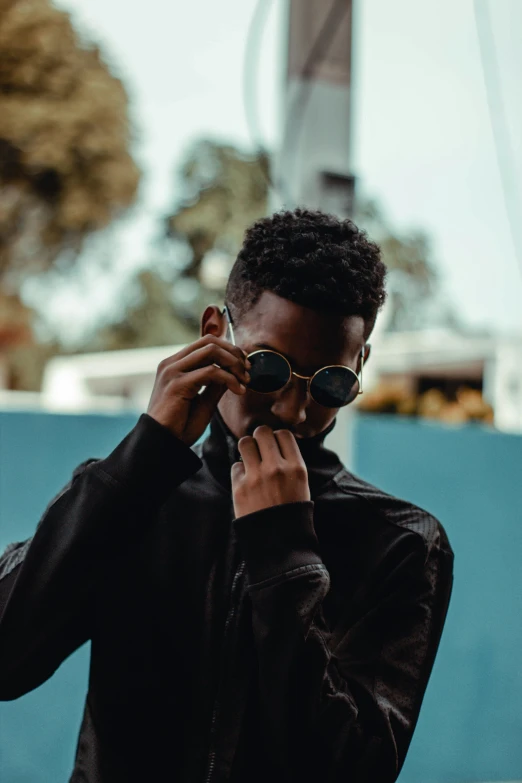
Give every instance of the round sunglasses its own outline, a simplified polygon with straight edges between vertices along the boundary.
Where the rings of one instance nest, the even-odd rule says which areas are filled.
[[[308,390],[312,399],[323,407],[336,408],[344,407],[354,401],[358,394],[362,394],[362,373],[365,353],[361,352],[361,379],[351,367],[339,365],[332,365],[323,367],[310,376],[303,376],[293,371],[287,358],[281,354],[271,349],[261,349],[250,353],[247,357],[252,365],[249,370],[250,382],[246,385],[250,390],[263,394],[271,394],[281,390],[288,384],[293,376],[307,381]],[[228,309],[225,305],[224,312],[227,318],[232,343],[236,346],[231,317]]]

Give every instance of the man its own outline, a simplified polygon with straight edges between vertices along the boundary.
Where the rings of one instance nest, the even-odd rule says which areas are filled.
[[[389,783],[397,779],[413,734],[443,628],[452,586],[453,553],[442,525],[425,511],[388,495],[350,474],[323,444],[340,407],[356,399],[369,351],[367,341],[384,298],[385,270],[378,247],[351,223],[317,212],[295,210],[261,220],[249,230],[228,282],[225,310],[209,305],[202,316],[202,338],[160,363],[147,414],[105,460],[88,459],[74,471],[71,483],[50,503],[31,540],[11,546],[0,562],[0,699],[15,699],[47,680],[65,658],[87,640],[92,639],[89,687],[71,783],[210,783],[271,781]],[[194,447],[210,423],[210,436]]]

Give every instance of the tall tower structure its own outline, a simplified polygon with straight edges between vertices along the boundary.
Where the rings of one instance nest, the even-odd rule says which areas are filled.
[[[352,118],[352,54],[353,0],[289,0],[289,13],[286,79],[284,87],[284,126],[283,141],[275,162],[274,179],[278,186],[274,199],[274,208],[304,205],[347,217],[353,213],[354,179],[352,175],[350,142]]]

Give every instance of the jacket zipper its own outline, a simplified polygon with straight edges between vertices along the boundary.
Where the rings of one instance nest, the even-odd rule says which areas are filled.
[[[218,690],[214,705],[211,722],[210,739],[210,750],[208,760],[208,770],[205,783],[210,783],[213,776],[216,755],[215,742],[216,722],[219,709],[219,694],[221,683],[221,678],[220,676]],[[245,570],[246,562],[242,560],[235,574],[231,591],[231,604],[225,625],[221,661],[223,665],[223,662],[228,629],[234,617],[236,606],[234,600],[238,583]]]

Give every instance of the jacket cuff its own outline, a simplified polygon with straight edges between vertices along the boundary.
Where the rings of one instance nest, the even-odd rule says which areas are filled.
[[[172,490],[201,468],[203,462],[189,447],[148,414],[142,414],[135,426],[106,459],[100,460],[95,464],[94,469],[101,472],[140,498],[153,497],[157,500],[164,500]]]
[[[322,565],[322,560],[318,553],[318,541],[313,524],[313,515],[314,505],[313,501],[299,501],[270,507],[238,518],[234,520],[235,531],[246,561],[251,585],[276,577],[303,566]]]

